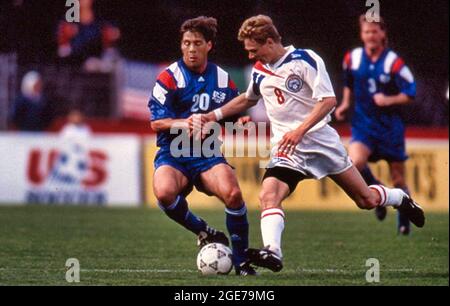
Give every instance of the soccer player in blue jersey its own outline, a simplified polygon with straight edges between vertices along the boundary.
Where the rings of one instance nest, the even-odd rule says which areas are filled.
[[[367,163],[382,160],[388,161],[392,181],[394,186],[402,189],[409,194],[405,179],[405,162],[407,158],[405,150],[405,128],[399,112],[399,106],[408,104],[414,99],[416,92],[416,86],[413,75],[402,59],[392,50],[388,48],[386,28],[383,18],[378,22],[368,22],[363,14],[360,19],[361,38],[365,47],[356,48],[345,55],[343,66],[345,78],[345,84],[342,103],[336,110],[335,115],[338,120],[344,120],[347,112],[351,106],[351,97],[353,93],[355,101],[355,112],[351,120],[352,132],[352,139],[349,148],[349,154],[353,162],[368,184],[379,184],[378,180],[372,175]],[[398,232],[407,236],[410,231],[410,224],[408,219],[398,211]],[[378,219],[383,220],[386,215],[386,207],[380,207],[375,211]]]
[[[184,22],[181,27],[181,44],[182,58],[165,69],[158,77],[149,104],[151,115],[151,128],[157,132],[157,144],[160,148],[156,155],[154,163],[155,169],[153,187],[159,206],[170,218],[198,236],[198,245],[202,246],[208,243],[217,242],[229,245],[228,239],[224,233],[209,227],[207,223],[189,210],[186,197],[195,186],[198,190],[217,197],[226,204],[226,225],[230,235],[233,252],[233,264],[238,275],[256,275],[255,271],[246,261],[245,249],[248,248],[248,231],[247,210],[234,172],[223,156],[206,157],[202,154],[198,157],[173,157],[170,146],[172,141],[178,136],[170,133],[171,128],[179,124],[192,127],[196,115],[212,111],[236,97],[239,93],[229,74],[218,66],[208,61],[208,54],[213,48],[217,31],[217,19],[202,16]]]

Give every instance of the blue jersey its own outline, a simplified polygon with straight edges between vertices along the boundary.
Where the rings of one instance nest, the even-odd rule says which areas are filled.
[[[173,119],[185,119],[196,113],[207,113],[222,106],[240,94],[228,73],[218,66],[209,62],[204,72],[200,74],[194,72],[188,69],[183,60],[179,60],[171,65],[158,76],[149,104],[151,115],[151,121],[153,121],[170,118]],[[157,133],[157,145],[160,147],[169,147],[171,140],[178,135],[171,135],[169,131]]]
[[[365,133],[373,137],[382,139],[388,137],[404,137],[404,126],[400,115],[398,106],[384,107],[380,107],[375,104],[373,97],[376,93],[382,93],[387,96],[391,96],[403,93],[413,98],[416,96],[416,84],[413,75],[402,59],[393,51],[386,48],[376,62],[372,62],[366,53],[364,48],[358,48],[351,51],[346,54],[343,62],[345,86],[351,89],[355,98],[355,111],[352,121],[352,128]]]

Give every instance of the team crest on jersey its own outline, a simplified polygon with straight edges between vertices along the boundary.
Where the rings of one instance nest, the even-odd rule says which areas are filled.
[[[381,74],[379,78],[381,83],[384,83],[385,84],[389,82],[390,80],[390,76],[385,74]]]
[[[226,93],[218,91],[214,91],[212,96],[212,100],[216,103],[219,104],[223,103],[226,97]]]
[[[294,74],[293,74],[289,76],[286,81],[286,87],[290,92],[297,93],[300,91],[303,85],[303,82],[300,77]]]

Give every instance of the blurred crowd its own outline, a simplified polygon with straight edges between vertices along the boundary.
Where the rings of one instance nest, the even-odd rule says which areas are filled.
[[[68,22],[63,15],[56,27],[55,35],[56,59],[52,65],[60,70],[52,74],[53,79],[45,79],[45,73],[38,72],[39,68],[23,72],[20,89],[12,106],[9,113],[9,119],[10,127],[24,131],[43,131],[47,129],[57,115],[61,115],[54,106],[61,102],[53,95],[47,96],[49,82],[62,82],[61,78],[67,78],[69,82],[73,82],[72,75],[79,72],[86,73],[114,73],[121,59],[117,44],[121,35],[120,29],[112,22],[97,17],[94,10],[94,0],[79,0],[79,22]],[[66,115],[72,107],[82,108],[81,103],[64,108]],[[64,77],[58,78],[60,71],[65,74]]]
[[[14,30],[7,26],[5,35],[0,34],[0,52],[2,41],[14,46],[11,37],[21,37],[15,46],[26,50],[24,58],[31,58],[31,52],[40,53],[32,60],[42,64],[23,65],[19,63],[16,100],[9,110],[9,126],[16,129],[31,131],[45,131],[57,116],[66,115],[75,106],[84,110],[87,115],[105,113],[109,116],[113,111],[107,112],[108,105],[93,112],[94,104],[110,103],[101,101],[119,97],[108,86],[117,86],[106,78],[96,81],[78,73],[95,75],[113,73],[124,61],[121,52],[130,57],[130,49],[137,54],[146,54],[159,63],[163,56],[167,62],[173,60],[178,47],[175,36],[172,43],[162,41],[154,32],[161,32],[162,37],[167,37],[167,32],[176,33],[179,24],[186,15],[198,14],[200,5],[189,4],[173,1],[153,5],[145,3],[134,6],[128,5],[127,1],[117,1],[118,9],[114,8],[108,16],[105,2],[91,0],[79,0],[79,22],[67,22],[65,14],[68,8],[60,5],[58,13],[54,14],[54,5],[49,10],[48,22],[52,24],[50,32],[48,25],[40,27],[41,32],[52,33],[52,38],[43,37],[45,47],[52,40],[53,51],[48,56],[50,63],[43,60],[42,54],[50,53],[48,49],[41,50],[28,48],[41,46],[34,41],[39,39],[31,29],[21,30],[16,26]],[[411,124],[448,126],[448,102],[442,89],[448,85],[441,74],[435,75],[424,70],[418,76],[418,89],[417,102],[405,109],[406,123]],[[224,42],[236,43],[234,30],[226,30],[221,28],[219,46],[213,55],[220,58],[219,62],[239,58],[238,56],[228,56],[229,49],[223,47]],[[18,23],[26,21],[30,14],[35,14],[39,4],[22,0],[10,0],[16,11]],[[308,47],[315,44],[323,45],[330,33],[323,33],[324,37],[311,43],[310,37],[297,31],[293,31],[284,39],[286,44],[298,43],[294,40],[304,39],[298,45]],[[144,93],[149,96],[151,85],[145,78],[146,89],[131,87],[130,94],[124,100],[146,106],[146,101],[141,103]],[[347,6],[338,5],[340,16],[335,16],[336,20],[349,19],[345,14],[352,14],[355,6],[352,1],[343,1]],[[247,1],[241,9],[250,12],[270,6],[269,1]],[[262,102],[249,111],[255,121],[267,121],[264,106]],[[336,50],[318,49],[328,56],[342,58],[344,50],[337,43]],[[329,62],[337,93],[341,86],[339,72],[333,68],[334,61]],[[212,10],[221,17],[227,10],[218,12],[212,3],[204,3],[201,14],[208,14],[206,10]],[[286,23],[306,13],[289,11],[283,17]],[[145,79],[130,69],[125,74],[129,79],[126,83],[132,83],[138,78]],[[10,24],[14,18],[0,15],[0,31],[3,24]],[[344,28],[354,36],[354,31],[344,23],[336,25],[339,29]],[[136,19],[136,26],[125,22],[131,13]],[[227,21],[238,24],[240,17],[233,14]],[[432,44],[437,44],[437,40],[430,39],[430,49],[439,50]],[[411,66],[413,70],[419,66],[417,61],[411,60]],[[124,7],[130,9],[125,14],[119,14]],[[239,65],[243,75],[247,76],[243,65]],[[246,84],[238,84],[241,91],[245,90]],[[109,85],[94,89],[101,82]],[[395,36],[397,43],[400,37],[410,35],[409,34]],[[241,61],[249,63],[243,55]],[[307,9],[315,9],[312,3]],[[275,12],[271,12],[276,18],[279,13]],[[331,14],[328,9],[323,14]],[[141,80],[133,83],[145,83]],[[150,22],[148,16],[154,17]],[[339,53],[337,57],[332,53]]]

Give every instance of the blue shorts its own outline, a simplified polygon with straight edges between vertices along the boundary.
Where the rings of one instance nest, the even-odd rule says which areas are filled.
[[[170,166],[180,171],[189,181],[188,187],[183,191],[183,195],[186,196],[191,192],[194,185],[196,189],[209,195],[212,195],[206,191],[200,179],[200,174],[219,164],[225,164],[229,165],[225,158],[223,156],[217,157],[180,157],[176,158],[172,156],[170,149],[162,148],[156,153],[154,164],[155,171],[160,167],[165,165]]]
[[[384,160],[388,162],[405,162],[408,158],[405,148],[405,139],[403,135],[385,135],[385,137],[376,137],[370,134],[365,131],[361,131],[360,129],[352,128],[352,137],[351,142],[359,142],[364,144],[371,150],[371,154],[369,157],[369,162],[376,162],[380,160]]]

